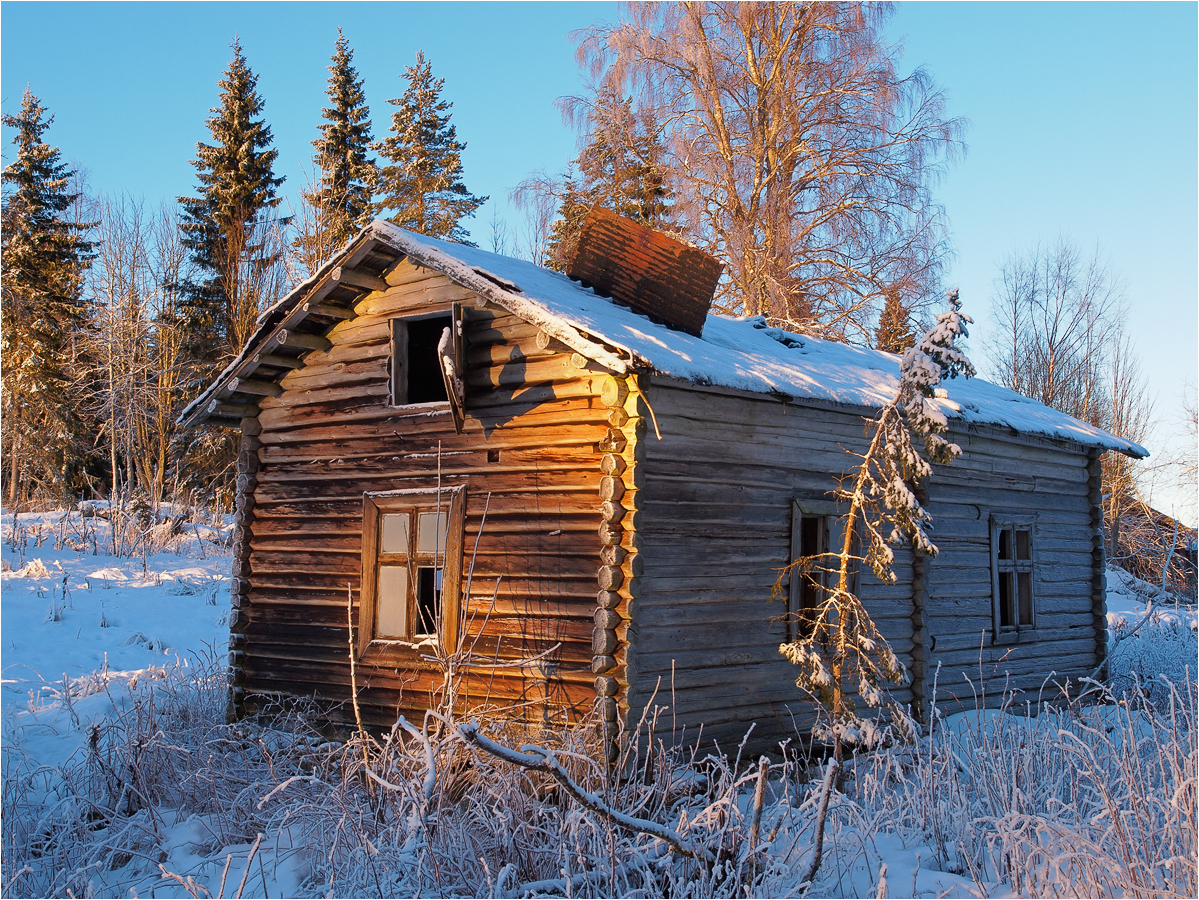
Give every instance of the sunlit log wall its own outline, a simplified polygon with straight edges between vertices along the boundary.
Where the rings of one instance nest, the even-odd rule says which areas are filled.
[[[590,710],[595,693],[592,667],[598,571],[600,567],[601,445],[609,435],[609,410],[598,397],[605,373],[506,311],[476,307],[475,295],[439,275],[404,263],[386,275],[390,289],[370,294],[356,305],[357,316],[329,332],[330,348],[308,354],[304,365],[283,377],[281,396],[262,399],[253,476],[242,483],[249,493],[239,503],[245,562],[239,564],[234,701],[238,712],[255,712],[276,693],[344,703],[351,698],[346,586],[353,597],[355,628],[361,567],[363,492],[456,485],[466,485],[465,566],[473,569],[466,618],[474,623],[464,639],[480,657],[512,661],[526,659],[559,644],[546,665],[528,669],[466,671],[460,686],[463,705],[505,707],[533,722]],[[454,300],[470,303],[465,349],[468,415],[464,433],[456,435],[449,408],[409,410],[389,406],[388,360],[391,317],[449,310]],[[400,667],[358,663],[359,703],[366,722],[381,727],[441,702],[442,673],[414,652]]]

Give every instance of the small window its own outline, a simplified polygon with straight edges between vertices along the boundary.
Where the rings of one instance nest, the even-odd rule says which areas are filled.
[[[438,350],[445,329],[453,329],[453,318],[449,314],[425,318],[398,318],[392,320],[391,351],[391,403],[395,406],[441,402],[446,402],[448,397]]]
[[[431,639],[450,651],[456,643],[458,618],[458,591],[461,566],[465,491],[460,487],[441,491],[408,491],[368,494],[364,496],[362,582],[358,645],[360,656],[373,646],[385,650],[389,645],[424,642]]]
[[[835,587],[839,569],[839,557],[832,555],[841,553],[843,542],[842,522],[834,502],[817,500],[800,500],[793,503],[791,561],[805,559],[805,564],[796,566],[791,571],[787,618],[787,640],[794,640],[811,634],[815,620],[815,613],[830,588]],[[851,561],[850,590],[857,592],[857,559]],[[856,545],[852,552],[857,553]]]
[[[1036,606],[1034,592],[1034,558],[1033,523],[1030,517],[1005,517],[994,517],[991,524],[993,607],[993,625],[996,643],[1011,643],[1036,638]]]

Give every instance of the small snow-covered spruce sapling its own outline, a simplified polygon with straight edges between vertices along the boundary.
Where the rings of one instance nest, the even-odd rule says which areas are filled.
[[[948,421],[935,401],[936,387],[945,379],[976,374],[973,365],[956,345],[972,320],[961,311],[957,290],[948,292],[949,310],[939,314],[935,325],[904,353],[900,366],[900,382],[896,397],[879,411],[868,429],[872,439],[855,470],[842,478],[835,497],[849,506],[839,527],[840,546],[815,556],[800,557],[784,570],[774,589],[780,597],[794,568],[806,576],[821,570],[829,576],[826,582],[815,579],[821,593],[815,608],[803,611],[799,637],[780,646],[780,652],[801,670],[795,683],[814,698],[828,718],[814,733],[814,738],[831,741],[838,762],[845,745],[874,745],[880,736],[873,720],[856,715],[852,688],[868,707],[888,707],[901,733],[912,728],[907,714],[887,698],[888,685],[905,686],[911,677],[851,588],[854,566],[864,562],[884,583],[895,584],[893,546],[908,544],[921,555],[935,557],[938,551],[926,532],[931,519],[918,500],[915,488],[932,474],[930,461],[946,465],[962,454],[960,448],[943,437]]]

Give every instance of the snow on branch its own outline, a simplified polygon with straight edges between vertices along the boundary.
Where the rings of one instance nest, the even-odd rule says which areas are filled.
[[[933,474],[930,461],[948,465],[962,453],[960,448],[943,437],[948,421],[936,401],[936,388],[944,379],[974,376],[975,370],[956,342],[966,336],[971,319],[962,312],[957,290],[948,293],[949,310],[938,315],[936,323],[902,358],[900,385],[895,397],[877,413],[870,443],[853,473],[843,479],[834,495],[849,506],[841,525],[841,545],[824,553],[795,560],[782,574],[776,586],[776,596],[795,569],[814,581],[823,593],[815,608],[803,611],[802,634],[779,647],[781,653],[800,670],[796,684],[811,695],[830,716],[830,724],[816,728],[817,735],[832,740],[839,756],[842,743],[871,745],[881,737],[874,723],[855,715],[852,691],[869,707],[885,706],[887,685],[907,685],[911,677],[852,589],[852,569],[864,561],[883,583],[896,584],[893,547],[907,543],[917,553],[932,558],[939,552],[927,533],[931,519],[919,500],[919,484]],[[890,703],[893,721],[904,733],[912,730],[906,713]],[[923,454],[914,443],[914,435],[923,439]],[[813,576],[812,572],[825,572],[828,580]]]

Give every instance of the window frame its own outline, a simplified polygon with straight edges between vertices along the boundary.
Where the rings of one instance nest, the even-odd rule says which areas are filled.
[[[996,512],[990,516],[990,567],[992,596],[993,644],[1014,644],[1036,640],[1038,636],[1037,621],[1037,564],[1036,515]],[[1029,614],[1027,623],[1021,623],[1019,585],[1021,574],[1028,574]],[[1012,624],[1004,626],[1001,579],[1010,578],[1008,597]],[[1028,533],[1028,559],[1017,559],[1018,541],[1016,535],[1021,532]],[[999,559],[1003,531],[1010,531],[1011,548],[1010,559]]]
[[[449,327],[455,333],[453,310],[423,311],[419,314],[395,316],[389,320],[388,405],[394,408],[408,408],[427,409],[450,404],[448,390],[447,399],[419,402],[408,401],[409,389],[409,378],[408,327],[410,323],[435,319],[449,319]],[[443,371],[439,360],[438,369]]]
[[[411,656],[429,635],[418,630],[417,568],[425,567],[412,549],[417,537],[414,525],[420,512],[444,511],[447,517],[445,548],[441,548],[441,614],[435,626],[437,643],[447,654],[456,651],[461,605],[461,582],[466,496],[465,486],[457,485],[435,489],[418,488],[363,493],[361,572],[357,645],[358,656]],[[392,560],[380,551],[380,531],[384,514],[409,513],[409,549],[405,554],[408,570],[408,593],[405,620],[408,634],[404,637],[376,637],[379,569],[381,565]],[[437,568],[436,549],[432,567]]]
[[[811,556],[816,554],[804,554],[802,540],[804,519],[814,519],[818,521],[818,554],[828,553],[833,549],[834,523],[844,515],[837,502],[832,500],[798,498],[792,502],[791,529],[791,563],[806,555]],[[810,575],[801,572],[799,567],[791,567],[787,600],[786,623],[786,636],[788,641],[795,641],[810,635],[812,629],[809,623],[805,628],[804,609],[802,602],[803,578],[812,578],[818,582],[820,591],[828,591],[831,572],[821,572]],[[851,564],[850,581],[850,591],[858,593],[859,565],[855,559]]]

